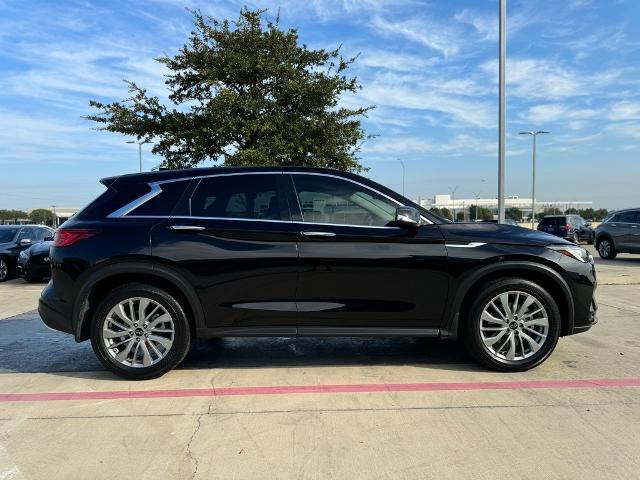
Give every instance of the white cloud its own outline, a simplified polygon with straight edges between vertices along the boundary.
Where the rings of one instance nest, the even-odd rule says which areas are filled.
[[[384,36],[395,36],[404,38],[422,45],[440,53],[445,57],[450,57],[458,53],[461,47],[462,39],[461,35],[449,26],[437,23],[425,18],[415,18],[410,20],[398,21],[388,20],[380,16],[375,16],[371,22],[371,26],[380,34]]]
[[[612,120],[620,121],[621,120],[636,120],[640,119],[640,101],[621,101],[610,105],[609,110],[608,118]]]
[[[441,60],[436,57],[424,57],[412,54],[382,50],[370,50],[362,53],[358,60],[357,64],[369,67],[402,72],[410,72],[424,69],[438,64]]]

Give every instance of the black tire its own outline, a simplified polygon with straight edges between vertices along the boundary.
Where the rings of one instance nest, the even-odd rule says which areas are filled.
[[[607,237],[605,237],[598,240],[597,245],[597,249],[599,254],[601,258],[609,260],[616,259],[617,253],[614,247],[613,241]]]
[[[556,347],[560,335],[561,323],[560,313],[556,303],[550,294],[538,284],[521,278],[503,278],[486,283],[476,290],[478,296],[474,299],[464,315],[461,332],[463,341],[469,353],[478,363],[492,370],[503,372],[515,372],[526,371],[539,365],[547,359]],[[546,310],[548,321],[548,329],[546,338],[540,349],[527,358],[512,360],[503,359],[491,353],[484,343],[480,334],[481,317],[484,309],[498,294],[514,291],[523,292],[534,297]]]
[[[593,245],[594,243],[594,236],[595,235],[591,234],[588,239],[587,242],[588,245]]]
[[[28,283],[34,283],[41,282],[45,279],[43,277],[39,277],[33,276],[27,274],[22,278]]]
[[[156,287],[134,283],[124,285],[113,290],[100,304],[93,315],[91,327],[91,342],[94,352],[103,365],[109,370],[121,377],[132,380],[144,380],[156,378],[176,367],[185,357],[190,349],[191,341],[191,333],[189,323],[183,309],[176,299],[168,293]],[[103,326],[111,309],[122,301],[134,297],[142,297],[150,299],[161,305],[172,318],[174,329],[174,337],[173,342],[167,353],[158,362],[146,367],[136,367],[125,365],[117,360],[109,353],[102,337]]]
[[[8,266],[6,262],[3,258],[0,258],[0,283],[6,281],[9,277]]]

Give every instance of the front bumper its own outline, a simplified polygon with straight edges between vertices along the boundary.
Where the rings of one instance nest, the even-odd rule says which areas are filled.
[[[66,314],[64,307],[61,301],[56,295],[51,282],[50,282],[43,291],[39,300],[38,312],[43,322],[52,329],[72,334],[73,332],[72,324],[70,319],[70,315]]]
[[[597,314],[597,308],[598,310],[597,304],[594,297],[592,298],[590,307],[586,323],[574,326],[572,333],[573,334],[584,332],[588,330],[593,326],[598,323]]]

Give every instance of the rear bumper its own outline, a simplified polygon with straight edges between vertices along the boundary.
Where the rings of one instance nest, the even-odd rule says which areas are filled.
[[[71,334],[73,333],[72,323],[70,317],[65,311],[64,305],[56,295],[51,283],[51,281],[43,291],[39,300],[38,312],[43,322],[49,327],[56,330]]]

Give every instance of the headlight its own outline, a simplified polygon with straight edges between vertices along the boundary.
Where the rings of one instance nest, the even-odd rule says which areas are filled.
[[[584,263],[588,263],[592,262],[592,257],[589,252],[585,249],[576,245],[553,245],[546,247],[548,248],[557,251],[562,254],[570,257]]]

